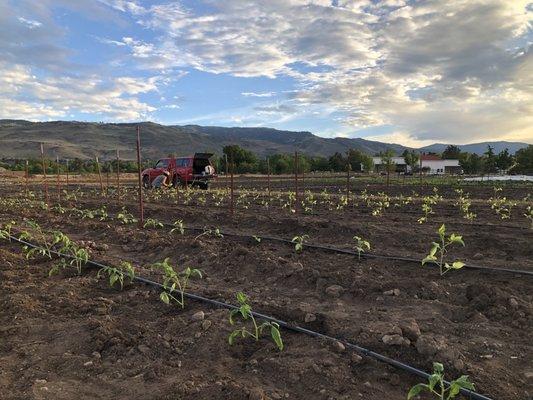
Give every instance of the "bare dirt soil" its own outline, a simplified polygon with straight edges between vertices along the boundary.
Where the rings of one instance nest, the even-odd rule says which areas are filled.
[[[473,223],[463,219],[457,209],[445,202],[435,207],[435,213],[427,224],[418,224],[420,203],[386,210],[382,217],[373,217],[364,205],[340,211],[321,210],[310,215],[295,215],[279,210],[267,212],[255,207],[240,209],[230,218],[225,208],[194,204],[185,206],[161,200],[148,202],[145,216],[169,222],[182,218],[186,226],[213,226],[249,234],[251,239],[205,235],[195,239],[197,233],[171,234],[167,228],[139,230],[135,225],[124,225],[115,220],[81,219],[33,208],[1,210],[0,221],[31,219],[51,230],[60,230],[91,250],[91,258],[116,266],[121,259],[134,263],[139,275],[162,281],[150,265],[167,257],[182,267],[189,266],[201,269],[205,278],[192,281],[190,292],[233,303],[239,289],[251,296],[253,309],[305,327],[352,342],[429,371],[433,361],[443,361],[449,378],[468,373],[479,392],[496,399],[528,399],[533,395],[532,372],[533,348],[529,337],[533,326],[532,278],[510,273],[462,270],[440,277],[436,269],[398,261],[365,259],[308,248],[298,255],[292,246],[265,240],[258,244],[250,235],[266,234],[287,237],[308,233],[311,242],[350,248],[353,235],[360,235],[372,243],[372,252],[421,258],[427,253],[440,222],[446,222],[448,230],[462,234],[467,247],[451,249],[452,257],[487,266],[532,270],[533,236],[519,210],[503,223],[484,202],[491,192],[471,190],[478,217]],[[184,310],[161,303],[156,290],[137,284],[127,284],[122,292],[96,277],[96,271],[85,270],[80,277],[68,270],[48,278],[51,261],[42,258],[25,260],[19,245],[2,241],[0,245],[0,332],[0,390],[4,399],[136,398],[151,399],[402,399],[418,378],[333,344],[284,330],[285,349],[280,353],[267,337],[257,343],[249,340],[228,346],[228,311],[189,300]],[[105,203],[111,214],[120,209],[114,200],[87,195],[71,203],[79,208],[96,208]],[[121,202],[134,214],[136,205],[133,193]],[[516,199],[528,195],[527,189],[512,191]]]

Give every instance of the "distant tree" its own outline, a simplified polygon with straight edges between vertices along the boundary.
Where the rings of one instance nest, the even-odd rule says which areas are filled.
[[[330,168],[331,170],[336,172],[343,171],[346,169],[347,160],[345,159],[341,153],[336,152],[336,153],[329,158],[329,162]]]
[[[419,164],[420,158],[419,153],[414,150],[408,150],[406,149],[403,153],[404,160],[407,165],[410,166],[412,171],[414,171]]]
[[[528,145],[528,147],[520,149],[515,154],[515,158],[516,164],[513,166],[512,171],[514,173],[529,174],[533,174],[533,145]]]
[[[443,150],[442,157],[444,159],[458,159],[461,153],[460,149],[458,146],[454,145],[448,145],[444,151]]]
[[[512,156],[509,153],[508,149],[506,148],[497,155],[496,162],[496,167],[501,171],[506,171],[512,166],[514,161]]]
[[[223,147],[223,154],[226,155],[229,163],[233,161],[235,168],[235,172],[241,173],[252,172],[256,172],[258,169],[258,160],[256,156],[253,152],[247,150],[237,145],[228,145]],[[223,170],[225,168],[225,156],[222,163]]]
[[[395,169],[395,162],[393,161],[394,153],[393,151],[389,149],[384,152],[380,152],[379,157],[381,158],[381,162],[386,171],[387,175],[387,186],[389,185],[390,179],[390,172],[394,171]]]
[[[474,153],[465,153],[460,154],[459,162],[463,170],[467,174],[480,174],[483,170],[484,163],[482,157]]]
[[[372,157],[361,151],[356,149],[349,149],[346,156],[346,161],[350,164],[351,170],[356,172],[367,171],[371,171],[373,167],[373,162]]]
[[[497,170],[497,159],[493,149],[494,148],[489,145],[487,147],[487,151],[483,154],[485,155],[484,166],[484,172],[487,173],[495,173]]]
[[[330,168],[328,160],[326,157],[312,157],[310,160],[310,170],[313,171],[328,171]]]

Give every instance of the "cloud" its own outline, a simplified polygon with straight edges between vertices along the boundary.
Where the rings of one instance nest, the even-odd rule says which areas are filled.
[[[101,115],[103,120],[137,120],[145,118],[156,109],[148,104],[139,101],[134,95],[145,93],[157,90],[157,77],[147,79],[124,77],[104,80],[96,76],[79,78],[63,77],[58,78],[54,77],[38,78],[32,74],[31,68],[21,65],[9,65],[0,61],[0,68],[3,72],[0,76],[0,118],[21,118],[33,120],[65,117],[74,112],[80,113]]]
[[[295,91],[289,98],[290,106],[322,105],[336,115],[343,114],[342,124],[356,128],[391,125],[415,140],[437,139],[456,142],[516,135],[533,141],[531,118],[533,99],[531,33],[528,27],[531,14],[526,0],[464,0],[411,2],[396,0],[377,2],[362,0],[316,1],[293,0],[287,1],[231,0],[220,2],[203,0],[205,7],[192,9],[175,2],[153,5],[134,12],[140,24],[160,35],[151,42],[131,38],[126,43],[134,57],[147,69],[187,67],[218,74],[222,73],[243,77],[291,77],[297,81]],[[263,114],[268,110],[255,109]]]
[[[276,92],[242,92],[241,95],[245,97],[257,97],[262,98],[267,97],[271,97],[276,95]]]
[[[23,24],[27,26],[30,29],[34,29],[39,27],[43,24],[39,22],[34,20],[30,20],[23,17],[18,17],[18,21]]]

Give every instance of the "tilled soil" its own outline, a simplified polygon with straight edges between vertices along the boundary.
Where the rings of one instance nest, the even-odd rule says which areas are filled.
[[[184,310],[160,303],[157,291],[138,284],[127,284],[123,291],[107,287],[104,279],[96,279],[96,271],[85,271],[80,277],[67,271],[50,278],[46,277],[52,262],[41,259],[25,260],[18,245],[1,242],[0,257],[2,325],[0,388],[7,399],[133,398],[160,399],[190,398],[209,399],[309,398],[314,399],[402,399],[418,378],[335,345],[283,330],[286,348],[280,353],[266,337],[258,343],[249,340],[228,346],[228,311],[189,300]],[[28,209],[2,211],[1,220],[31,218],[49,229],[59,229],[90,249],[93,259],[116,265],[121,259],[133,262],[140,275],[162,281],[150,264],[168,257],[179,265],[200,268],[205,278],[191,282],[191,292],[233,303],[236,291],[243,290],[252,298],[253,309],[305,327],[358,344],[428,371],[433,361],[443,361],[449,378],[468,373],[479,392],[497,399],[525,399],[533,394],[531,358],[533,351],[529,338],[532,326],[533,297],[531,278],[515,274],[462,270],[440,277],[435,268],[418,266],[411,263],[366,259],[309,249],[299,254],[283,243],[223,237],[170,234],[168,229],[142,229],[112,221],[84,220]],[[363,209],[298,216],[242,210],[229,219],[225,210],[197,206],[175,207],[149,203],[146,216],[163,220],[183,219],[186,224],[218,226],[228,230],[291,237],[296,234],[310,234],[310,241],[348,246],[355,233],[371,241],[375,252],[422,258],[434,239],[437,220],[420,226],[409,212],[375,218]],[[452,251],[454,256],[477,264],[531,270],[531,231],[497,225],[498,220],[477,220],[495,224],[487,228],[464,223],[459,215],[445,217],[448,228],[463,234],[467,247]],[[99,199],[80,199],[76,206],[95,208]],[[204,311],[204,320],[192,320],[197,311]],[[437,209],[434,219],[441,218],[446,211]],[[112,211],[116,207],[111,201],[107,207]],[[506,224],[518,224],[519,218]]]

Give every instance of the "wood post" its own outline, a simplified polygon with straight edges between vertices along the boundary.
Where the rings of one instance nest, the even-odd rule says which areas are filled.
[[[49,204],[49,197],[48,186],[47,181],[46,166],[44,155],[44,147],[42,142],[40,145],[41,158],[42,160],[43,177],[43,181],[45,196],[45,203],[48,210]]]
[[[144,211],[143,204],[142,181],[142,172],[141,155],[140,132],[140,126],[137,126],[137,139],[136,143],[137,147],[137,152],[138,174],[138,189],[139,211],[139,226],[142,228],[144,224]]]

